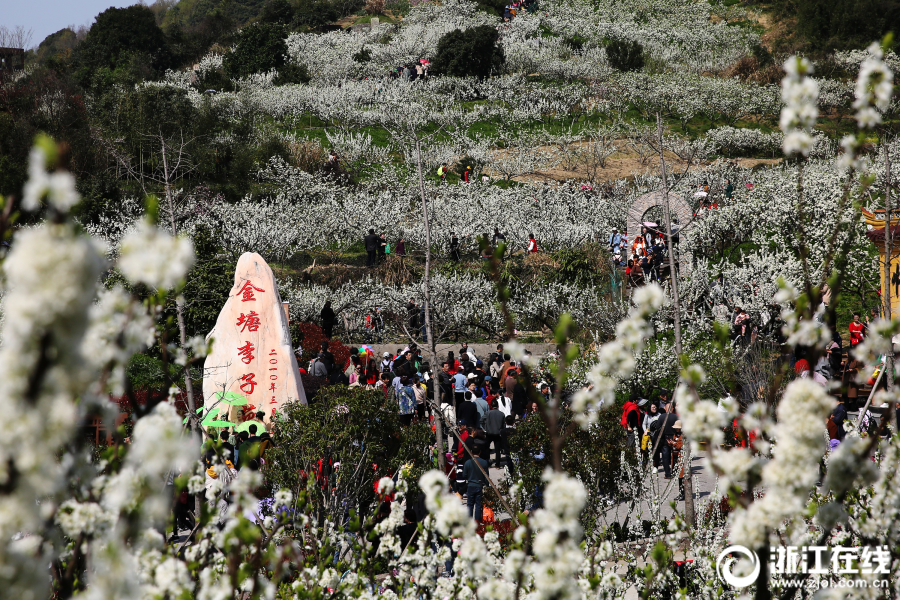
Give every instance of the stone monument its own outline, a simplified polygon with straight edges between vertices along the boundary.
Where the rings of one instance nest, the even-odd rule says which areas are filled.
[[[287,402],[296,401],[307,404],[306,397],[291,344],[287,317],[278,292],[273,272],[261,256],[255,253],[244,253],[238,261],[235,276],[235,283],[213,329],[207,336],[207,341],[212,340],[212,350],[205,360],[203,386],[204,408],[208,410],[218,408],[217,416],[209,415],[220,423],[226,420],[238,424],[240,411],[245,408],[265,412],[265,422],[270,421],[280,407]]]

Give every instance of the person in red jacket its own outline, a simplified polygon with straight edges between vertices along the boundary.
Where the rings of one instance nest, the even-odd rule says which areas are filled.
[[[527,249],[527,253],[536,253],[538,250],[538,246],[534,235],[533,233],[529,235],[529,239]]]
[[[865,324],[861,322],[859,313],[855,312],[853,315],[853,320],[849,325],[849,330],[851,338],[850,343],[852,348],[854,347],[865,339],[867,327],[867,323]]]
[[[623,406],[623,410],[621,422],[622,426],[626,428],[627,434],[628,447],[633,449],[636,448],[636,440],[639,433],[641,418],[640,408],[633,400],[629,399]]]

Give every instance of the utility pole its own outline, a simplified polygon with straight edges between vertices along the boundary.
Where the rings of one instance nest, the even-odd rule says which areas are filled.
[[[657,113],[657,131],[664,198],[663,209],[666,224],[667,244],[669,256],[670,279],[673,298],[674,318],[674,329],[676,352],[679,361],[682,353],[682,346],[680,312],[680,302],[677,279],[672,231],[666,167],[664,152],[662,123],[659,113]],[[695,525],[695,512],[692,481],[690,445],[685,438],[683,446],[685,473],[684,481],[685,511],[685,516],[689,525]]]

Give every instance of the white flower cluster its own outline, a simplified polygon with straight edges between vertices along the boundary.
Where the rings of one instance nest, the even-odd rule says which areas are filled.
[[[580,390],[573,396],[571,407],[576,419],[582,427],[587,427],[598,419],[597,411],[612,404],[618,382],[631,377],[636,365],[635,356],[641,353],[647,340],[653,333],[648,320],[661,308],[666,300],[665,294],[658,285],[650,284],[635,290],[633,299],[635,306],[626,319],[620,322],[616,330],[617,339],[600,346],[597,355],[597,362],[586,375],[589,386]]]
[[[884,60],[884,54],[879,44],[873,43],[868,49],[869,56],[862,62],[855,90],[855,100],[852,107],[857,110],[856,116],[860,129],[870,129],[882,122],[882,113],[887,110],[893,95],[893,73]]]
[[[118,266],[122,273],[133,283],[143,283],[153,288],[164,290],[171,289],[183,281],[195,258],[193,245],[189,239],[175,237],[145,221],[140,224],[136,230],[126,235],[121,243]]]
[[[537,532],[533,541],[534,561],[530,568],[538,598],[548,599],[580,598],[580,589],[576,579],[582,563],[582,553],[579,545],[582,535],[579,517],[586,500],[586,493],[582,484],[562,473],[556,473],[548,470],[544,475],[545,487],[545,508],[535,511],[532,524]]]
[[[767,494],[752,503],[749,508],[736,510],[731,521],[731,540],[751,548],[759,548],[768,542],[770,534],[791,523],[804,511],[810,492],[814,489],[818,474],[819,461],[825,450],[825,421],[835,402],[821,386],[809,379],[797,379],[789,384],[777,409],[778,421],[772,431],[775,441],[772,460],[762,468],[762,482]]]
[[[29,178],[23,190],[22,206],[27,211],[37,211],[45,197],[50,205],[62,213],[66,213],[80,201],[80,197],[76,190],[74,176],[67,171],[58,170],[51,173],[47,171],[48,147],[47,143],[36,145],[31,151],[29,157]]]
[[[781,112],[780,126],[785,135],[783,146],[786,156],[792,156],[800,153],[807,157],[813,146],[811,131],[815,126],[818,115],[817,103],[819,90],[818,83],[809,76],[814,69],[807,59],[792,55],[784,64],[786,75],[782,82],[782,99],[785,105]]]

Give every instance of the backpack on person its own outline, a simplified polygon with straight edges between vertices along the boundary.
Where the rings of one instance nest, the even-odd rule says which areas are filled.
[[[826,425],[830,439],[833,440],[839,439],[838,432],[838,427],[833,418],[833,415],[829,415],[829,416],[826,422]]]

